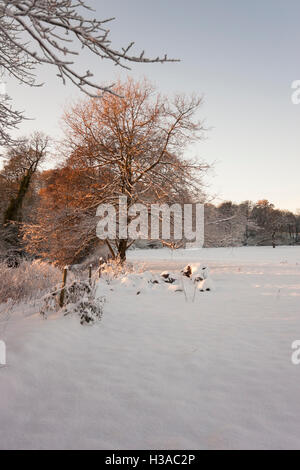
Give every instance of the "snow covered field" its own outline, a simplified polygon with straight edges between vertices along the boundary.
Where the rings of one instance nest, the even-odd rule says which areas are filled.
[[[52,315],[46,322],[38,315],[19,314],[0,324],[0,338],[7,344],[7,366],[0,369],[0,449],[275,449],[300,448],[300,367],[291,364],[292,342],[300,337],[300,247],[256,248],[230,248],[178,251],[171,254],[169,250],[131,251],[129,260],[149,271],[179,270],[188,263],[203,263],[209,267],[215,288],[212,292],[197,292],[193,302],[193,291],[175,292],[156,286],[145,288],[124,280],[111,286],[112,291],[100,282],[97,293],[106,293],[107,299],[102,320],[92,327],[82,327],[77,318]]]

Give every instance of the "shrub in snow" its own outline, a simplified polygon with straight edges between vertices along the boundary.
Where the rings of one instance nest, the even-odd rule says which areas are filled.
[[[64,310],[66,315],[74,313],[79,315],[80,319],[80,323],[83,325],[88,325],[92,324],[97,321],[101,320],[103,313],[103,306],[105,301],[104,297],[100,298],[92,298],[87,296],[80,300],[76,303],[67,305]]]
[[[90,324],[101,319],[103,312],[103,306],[105,301],[104,297],[96,298],[95,288],[94,288],[86,281],[74,281],[70,285],[65,287],[64,302],[64,306],[62,310],[65,315],[75,314],[79,315],[81,324]],[[43,304],[40,313],[46,318],[51,313],[59,311],[60,307],[59,308],[58,298],[61,290],[54,291],[47,295],[43,300]]]
[[[208,292],[213,290],[213,286],[212,282],[209,277],[209,270],[206,266],[198,265],[187,265],[181,272],[182,277],[181,280],[181,285],[177,282],[176,284],[172,283],[172,286],[169,287],[169,290],[173,292],[186,292],[186,288],[188,289],[190,284],[195,285],[195,289],[197,289],[202,292]],[[161,274],[168,279],[173,276],[166,272]],[[174,279],[179,280],[178,276],[173,275]]]
[[[92,293],[93,290],[91,286],[88,281],[74,281],[73,283],[68,286],[66,286],[65,291],[64,302],[66,305],[69,304],[74,304],[78,302],[81,298],[86,297],[90,297]]]
[[[163,271],[160,275],[156,275],[151,272],[130,272],[117,276],[114,271],[114,278],[102,276],[96,285],[98,295],[105,295],[109,298],[112,291],[121,298],[125,295],[140,296],[148,292],[154,295],[159,293],[163,290],[175,293],[179,292],[184,293],[186,300],[190,297],[194,298],[198,289],[204,292],[212,290],[212,285],[210,279],[203,279],[208,275],[208,271],[206,267],[189,265],[189,269],[183,270],[174,274],[168,271]],[[183,276],[183,271],[190,275]]]
[[[197,283],[206,279],[208,279],[209,275],[209,268],[205,267],[207,266],[203,266],[199,265],[201,266],[194,266],[192,269],[192,275],[191,277],[195,283]]]
[[[176,281],[176,276],[173,274],[166,271],[161,273],[161,277],[165,283],[172,284]]]
[[[61,280],[61,271],[53,265],[37,260],[34,261],[22,260],[17,267],[10,267],[4,262],[0,263],[0,304],[7,302],[10,298],[14,303],[18,303],[22,301],[31,301],[40,298],[42,294],[52,286],[56,286]]]
[[[102,265],[101,270],[101,275],[105,280],[109,281],[120,278],[122,276],[134,273],[135,272],[134,268],[132,264],[127,262],[126,263],[122,262],[118,259],[114,260],[110,260]]]
[[[105,288],[109,286],[111,290],[117,290],[123,287],[128,292],[139,295],[143,292],[149,289],[153,289],[157,287],[162,287],[168,285],[168,289],[172,292],[182,292],[186,293],[185,289],[191,287],[191,288],[206,291],[212,290],[212,284],[208,277],[208,271],[207,267],[188,265],[187,267],[180,271],[180,273],[174,273],[167,271],[163,271],[159,277],[150,272],[138,273],[131,273],[125,274],[112,280],[101,280],[101,291],[98,283],[99,292],[106,292]]]
[[[200,292],[208,292],[213,290],[214,288],[213,284],[211,280],[212,279],[207,278],[202,281],[199,282],[197,287]]]
[[[192,274],[192,269],[190,265],[187,265],[182,271],[183,275],[186,277],[191,278]]]

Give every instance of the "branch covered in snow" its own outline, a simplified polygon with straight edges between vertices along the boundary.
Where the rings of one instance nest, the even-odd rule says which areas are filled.
[[[128,63],[132,62],[149,63],[161,63],[175,61],[166,57],[145,58],[144,51],[137,55],[131,52],[134,44],[133,42],[120,50],[114,49],[109,38],[110,31],[106,25],[115,18],[100,20],[86,16],[92,11],[83,0],[0,0],[0,42],[1,46],[0,59],[0,66],[21,81],[32,86],[36,83],[33,69],[35,64],[47,64],[55,66],[58,70],[58,75],[64,83],[68,80],[90,96],[98,96],[99,91],[113,93],[111,86],[102,86],[92,80],[93,75],[91,71],[77,71],[74,67],[75,58],[79,55],[81,49],[85,49],[102,59],[107,59],[115,65],[128,69]]]
[[[12,129],[16,128],[21,122],[23,120],[23,116],[22,112],[17,111],[12,108],[9,97],[5,95],[1,98],[0,96],[0,145],[6,144],[7,145],[11,144],[13,141],[9,133]]]

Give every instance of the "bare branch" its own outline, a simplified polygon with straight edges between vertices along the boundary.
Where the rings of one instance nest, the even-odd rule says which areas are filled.
[[[112,61],[116,65],[128,69],[127,63],[133,62],[140,63],[160,63],[177,61],[166,57],[146,58],[143,52],[137,55],[130,54],[133,46],[133,42],[119,51],[113,48],[109,36],[109,30],[106,25],[115,18],[101,20],[83,17],[81,13],[83,9],[92,11],[83,0],[0,0],[0,44],[6,44],[8,52],[13,49],[20,52],[20,63],[11,63],[1,51],[0,56],[0,65],[7,69],[7,71],[30,85],[34,85],[33,67],[37,64],[49,64],[57,67],[59,76],[65,84],[67,79],[91,97],[99,96],[99,91],[113,93],[112,86],[102,86],[92,80],[93,74],[89,71],[82,73],[74,69],[74,57],[78,56],[81,49],[87,49],[99,58]]]

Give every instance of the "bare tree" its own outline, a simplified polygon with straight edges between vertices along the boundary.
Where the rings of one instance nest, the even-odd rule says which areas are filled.
[[[154,202],[182,201],[186,195],[199,197],[203,188],[202,177],[209,167],[205,162],[185,158],[184,153],[188,145],[202,138],[204,130],[203,123],[196,116],[203,98],[178,95],[172,100],[158,95],[155,89],[146,81],[138,82],[129,79],[124,83],[119,82],[114,88],[115,94],[124,96],[122,101],[112,94],[108,94],[101,100],[91,100],[77,104],[65,115],[67,142],[71,156],[68,163],[84,168],[88,167],[109,172],[110,176],[109,182],[98,186],[100,199],[95,199],[95,207],[101,202],[109,202],[118,205],[119,196],[127,196],[127,213],[131,206],[137,203],[150,204]],[[127,249],[132,241],[122,239],[117,241],[117,252],[121,259],[125,259]]]
[[[82,100],[70,108],[65,114],[66,134],[64,141],[67,158],[64,170],[57,173],[53,183],[47,180],[42,195],[42,205],[36,212],[36,221],[25,226],[25,237],[27,248],[30,252],[37,254],[43,252],[43,256],[56,254],[58,262],[65,260],[65,253],[71,259],[70,247],[74,248],[73,255],[80,254],[96,239],[96,209],[101,204],[109,203],[115,207],[118,220],[119,210],[119,196],[126,196],[127,214],[134,204],[141,203],[149,209],[152,203],[189,202],[203,197],[203,185],[202,178],[209,166],[200,160],[185,157],[185,152],[189,144],[202,138],[204,128],[202,122],[198,122],[197,113],[203,99],[196,97],[175,96],[173,100],[162,96],[146,81],[136,82],[129,78],[125,83],[119,82],[114,89],[115,94],[107,94],[100,100],[90,99]],[[122,238],[118,232],[115,237],[106,241],[113,257],[119,255],[123,261],[126,257],[126,251],[134,240]],[[127,219],[128,225],[134,216],[129,214]],[[124,99],[119,99],[117,95],[122,95]]]
[[[39,166],[45,158],[49,144],[49,138],[43,134],[36,132],[29,139],[21,141],[18,145],[8,150],[7,157],[8,162],[3,171],[2,176],[8,176],[13,172],[18,180],[18,188],[16,196],[11,198],[9,205],[4,215],[4,224],[14,221],[22,221],[22,214],[21,212],[23,201],[28,191],[31,181]]]
[[[99,91],[104,92],[114,93],[112,86],[103,86],[93,80],[93,73],[89,70],[85,71],[77,70],[75,64],[75,59],[79,54],[81,49],[86,49],[99,58],[111,61],[115,65],[128,69],[129,62],[151,63],[173,61],[166,56],[151,58],[146,58],[143,51],[139,54],[132,54],[133,42],[120,50],[114,49],[112,46],[107,25],[113,18],[98,20],[87,14],[93,10],[82,0],[0,0],[0,67],[20,82],[32,86],[40,86],[36,81],[35,66],[39,64],[47,64],[55,67],[64,84],[68,81],[90,96],[99,96]],[[0,138],[5,142],[7,141],[9,128],[18,126],[22,115],[1,103],[0,108]],[[87,10],[86,15],[83,10]]]
[[[33,178],[42,162],[47,154],[49,142],[49,138],[41,133],[34,133],[31,138],[22,140],[19,144],[9,149],[6,156],[7,162],[0,174],[2,182],[11,189],[9,198],[3,216],[2,224],[0,224],[0,238],[6,247],[6,251],[16,251],[20,248],[19,231],[20,222],[23,222],[23,207],[24,201],[30,189]]]

